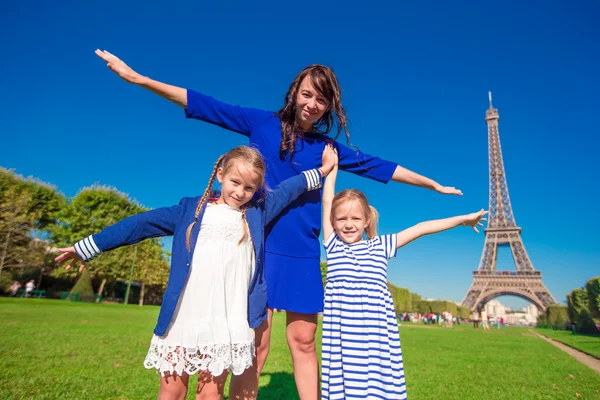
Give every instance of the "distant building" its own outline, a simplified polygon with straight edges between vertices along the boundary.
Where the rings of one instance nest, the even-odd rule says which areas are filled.
[[[513,325],[528,325],[535,324],[539,313],[537,307],[531,304],[524,308],[514,312],[510,308],[506,307],[497,300],[492,300],[485,304],[485,309],[489,317],[494,320],[504,317],[505,323]]]
[[[505,306],[503,305],[499,302],[495,300],[492,300],[485,304],[485,310],[487,314],[490,318],[494,318],[506,317],[506,313]]]

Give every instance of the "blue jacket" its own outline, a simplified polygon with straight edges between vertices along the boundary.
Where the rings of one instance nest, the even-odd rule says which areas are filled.
[[[171,267],[167,285],[154,333],[158,336],[164,336],[169,326],[187,278],[200,228],[204,210],[200,212],[199,219],[192,230],[190,252],[186,247],[186,230],[193,220],[200,198],[183,198],[178,205],[149,211],[132,216],[106,228],[99,233],[90,236],[76,243],[74,247],[78,255],[86,262],[101,253],[121,246],[134,244],[148,238],[173,235]],[[267,194],[264,202],[252,202],[246,212],[246,218],[254,246],[256,261],[254,275],[249,286],[248,321],[251,327],[256,328],[265,320],[267,313],[267,295],[264,268],[264,228],[284,209],[306,191],[321,188],[322,178],[319,170],[313,169],[297,175],[284,181]]]

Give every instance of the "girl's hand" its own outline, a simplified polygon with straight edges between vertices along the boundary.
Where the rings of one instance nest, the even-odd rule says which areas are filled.
[[[462,191],[454,187],[450,187],[438,185],[436,185],[434,189],[436,191],[439,193],[444,194],[450,194],[462,196],[463,195]]]
[[[324,149],[322,156],[322,165],[321,169],[323,176],[327,176],[331,171],[336,169],[338,164],[338,156],[337,151],[332,144],[327,144]]]
[[[73,264],[78,262],[80,263],[79,272],[82,272],[85,267],[85,263],[79,256],[76,252],[73,246],[70,247],[57,249],[62,253],[54,259],[57,263],[62,264],[68,262],[68,265],[64,268],[69,271],[73,266]]]
[[[107,66],[121,78],[127,82],[134,84],[138,84],[142,80],[143,76],[136,72],[121,60],[107,51],[106,50],[102,51],[98,49],[95,52],[97,56],[107,62]]]
[[[488,219],[482,217],[487,214],[488,214],[488,211],[484,211],[482,208],[480,211],[473,213],[465,215],[464,218],[462,225],[467,226],[471,226],[473,230],[477,233],[479,233],[477,226],[483,226],[482,222],[480,221],[484,221]]]

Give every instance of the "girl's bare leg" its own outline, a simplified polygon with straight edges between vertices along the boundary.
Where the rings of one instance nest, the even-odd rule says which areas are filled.
[[[160,383],[160,387],[158,396],[158,400],[185,400],[188,391],[189,375],[183,372],[182,376],[177,375],[177,374],[161,376]]]
[[[199,371],[198,376],[198,384],[195,399],[198,400],[222,400],[224,395],[224,388],[226,380],[228,376],[228,372],[224,371],[220,376],[213,376],[209,371]]]
[[[243,399],[255,399],[257,395],[259,378],[269,352],[270,346],[270,339],[272,316],[273,311],[269,308],[267,319],[259,327],[255,329],[255,337],[256,357],[252,367],[246,370],[242,375],[237,376],[233,375],[230,384],[230,399],[234,400]]]
[[[262,323],[259,327],[255,329],[255,341],[257,356],[256,354],[257,368],[257,376],[259,376],[262,371],[270,350],[270,340],[272,324],[273,313],[273,309],[268,309],[267,320]]]
[[[257,398],[258,388],[258,378],[256,360],[254,360],[253,366],[247,369],[240,375],[233,375],[230,382],[229,399],[232,400],[254,400]]]

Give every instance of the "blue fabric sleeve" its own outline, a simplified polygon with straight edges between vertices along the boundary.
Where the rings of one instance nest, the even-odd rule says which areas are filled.
[[[231,105],[217,100],[210,96],[188,89],[187,92],[187,107],[185,111],[186,118],[191,118],[201,120],[221,127],[244,135],[250,137],[253,126],[257,123],[265,119],[270,113],[266,111],[257,109],[243,107],[236,105]]]
[[[315,169],[301,173],[285,180],[275,187],[272,191],[268,192],[266,200],[266,224],[268,224],[281,212],[299,197],[303,193],[307,190],[312,190],[320,188],[322,183],[322,179],[319,171]]]
[[[165,208],[161,208],[138,214],[124,219],[113,225],[107,227],[97,234],[93,235],[93,241],[101,252],[110,250],[119,247],[136,243],[149,238],[173,235],[177,221],[180,219],[183,207],[181,203],[179,205]]]
[[[398,165],[397,163],[392,162],[361,152],[357,150],[353,150],[341,144],[336,142],[336,146],[338,153],[340,170],[342,170],[356,174],[360,176],[378,181],[384,183],[388,183],[391,179]]]

